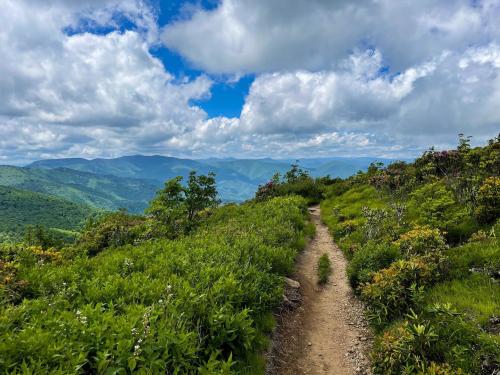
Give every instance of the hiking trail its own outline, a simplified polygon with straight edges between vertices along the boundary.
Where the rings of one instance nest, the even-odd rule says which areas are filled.
[[[284,299],[284,307],[277,317],[278,323],[273,339],[272,347],[267,355],[268,361],[267,374],[272,375],[330,374],[334,375],[371,374],[368,356],[372,340],[368,324],[363,315],[363,307],[360,301],[354,296],[346,275],[347,262],[342,252],[335,244],[326,226],[321,222],[319,205],[309,208],[312,221],[316,228],[316,234],[298,257],[294,279],[300,283],[300,287],[289,279]],[[332,270],[328,283],[321,287],[317,282],[317,259],[324,253],[328,254]]]

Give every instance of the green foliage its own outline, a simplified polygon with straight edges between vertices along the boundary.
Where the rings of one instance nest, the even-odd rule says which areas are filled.
[[[59,373],[195,373],[208,374],[257,373],[261,363],[255,353],[263,349],[266,342],[261,335],[271,327],[269,312],[282,301],[283,276],[291,270],[305,230],[306,205],[301,198],[277,198],[261,203],[251,203],[240,206],[230,205],[216,209],[192,234],[173,240],[159,239],[117,247],[111,246],[90,258],[83,253],[61,252],[58,258],[39,261],[47,252],[41,249],[39,255],[30,254],[27,249],[8,248],[1,252],[0,275],[4,284],[6,279],[10,287],[1,289],[3,297],[0,306],[0,372]],[[112,234],[120,226],[126,226],[136,218],[119,211],[91,228],[96,232],[102,227],[109,227]],[[121,240],[124,232],[120,227],[118,236],[108,236],[109,231],[102,229],[103,237]]]
[[[53,236],[57,237],[57,230],[73,231],[79,228],[86,218],[95,213],[92,208],[67,201],[60,198],[48,195],[1,186],[0,187],[0,232],[11,233],[20,235],[24,233],[26,226],[35,225],[43,226]]]
[[[259,186],[255,195],[255,201],[263,201],[270,198],[280,196],[298,195],[304,197],[309,204],[319,203],[322,199],[325,186],[329,184],[333,181],[329,177],[325,177],[317,179],[312,178],[306,170],[299,168],[298,164],[292,164],[290,170],[287,171],[282,179],[279,173],[275,174],[271,180],[265,184]]]
[[[416,218],[416,222],[423,225],[428,225],[446,232],[452,231],[464,221],[470,214],[465,206],[459,205],[452,192],[443,182],[435,182],[424,185],[413,191],[410,195],[409,206],[413,216]],[[474,227],[465,235],[470,236],[476,228]]]
[[[368,302],[368,317],[377,327],[382,327],[394,319],[405,313],[411,308],[420,303],[422,298],[425,287],[431,285],[436,282],[442,277],[441,273],[443,268],[444,259],[438,255],[425,255],[423,256],[415,256],[408,259],[398,260],[391,264],[390,266],[379,271],[374,274],[371,281],[362,285],[360,290],[362,298]]]
[[[463,278],[459,279],[454,279],[438,284],[426,293],[426,303],[430,304],[435,303],[450,303],[458,310],[483,327],[487,329],[490,323],[489,318],[500,315],[500,284],[487,275],[482,273],[477,273],[469,274],[465,273]]]
[[[385,244],[378,243],[374,241],[370,241],[360,249],[355,252],[354,255],[348,265],[347,274],[350,282],[353,287],[356,288],[361,284],[370,282],[374,273],[389,266],[392,263],[400,257],[400,253],[395,245],[389,246]]]
[[[37,225],[33,226],[26,226],[23,241],[24,242],[29,245],[36,246],[40,246],[45,249],[59,245],[58,241],[41,225]]]
[[[350,261],[348,267],[348,277],[367,304],[368,316],[378,332],[373,352],[373,370],[375,374],[488,374],[497,372],[500,367],[500,340],[498,336],[500,257],[499,189],[500,137],[493,139],[484,147],[470,148],[470,139],[461,135],[457,150],[437,151],[431,149],[413,163],[394,163],[384,168],[382,164],[372,164],[368,170],[334,185],[332,192],[322,204],[322,218],[328,226]]]
[[[180,234],[187,233],[197,225],[203,211],[209,208],[213,208],[217,206],[219,202],[217,199],[217,190],[215,184],[215,175],[210,173],[206,176],[203,175],[197,176],[196,172],[192,171],[189,176],[187,186],[181,185],[182,177],[177,177],[169,180],[165,183],[165,187],[159,191],[146,210],[147,214],[151,215],[154,220],[152,224],[152,235],[155,236],[161,235],[169,238],[174,238]]]
[[[77,247],[86,252],[89,256],[93,256],[109,247],[117,247],[133,243],[139,239],[143,230],[142,226],[146,220],[140,216],[130,215],[124,210],[119,210],[118,212],[106,213],[97,218],[91,218],[87,221],[77,242]]]
[[[445,240],[438,229],[432,229],[429,227],[420,227],[418,226],[413,229],[401,235],[399,239],[395,243],[401,253],[408,257],[416,255],[423,255],[432,253],[441,252],[446,248]]]
[[[373,368],[375,374],[489,374],[498,369],[500,354],[500,348],[498,339],[491,335],[485,334],[476,326],[468,322],[466,318],[449,304],[434,303],[428,306],[419,314],[412,312],[408,314],[403,322],[396,324],[379,337],[375,344],[373,356]]]
[[[318,260],[317,270],[318,276],[318,283],[322,285],[327,283],[330,275],[331,273],[331,265],[330,260],[328,256],[328,254],[324,253]]]
[[[483,183],[478,191],[477,202],[478,205],[475,211],[475,214],[480,222],[486,223],[490,223],[494,221],[500,217],[500,177],[488,177]]]
[[[452,248],[446,252],[450,262],[450,278],[460,278],[467,277],[471,270],[477,272],[481,272],[492,277],[499,277],[498,273],[500,269],[500,238],[490,238],[480,242],[471,242],[459,247]]]

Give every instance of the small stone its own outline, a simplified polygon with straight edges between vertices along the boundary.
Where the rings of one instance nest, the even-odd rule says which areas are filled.
[[[310,342],[308,342],[308,346],[312,346],[312,343]]]
[[[287,285],[291,288],[298,289],[300,288],[300,283],[297,281],[290,279],[287,277],[285,277],[285,281],[286,285]]]

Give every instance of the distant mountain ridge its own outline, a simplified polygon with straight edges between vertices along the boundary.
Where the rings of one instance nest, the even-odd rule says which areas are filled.
[[[10,187],[57,196],[72,202],[109,210],[115,210],[119,208],[125,208],[132,212],[142,212],[151,198],[162,184],[154,180],[118,177],[113,175],[96,174],[69,168],[57,167],[52,169],[6,166],[0,166],[0,185]]]
[[[90,209],[116,210],[123,207],[133,213],[142,213],[156,193],[163,185],[166,180],[180,175],[186,178],[193,169],[200,174],[215,172],[220,199],[225,202],[240,202],[252,198],[258,186],[266,182],[276,173],[284,174],[296,160],[255,159],[213,158],[195,160],[161,156],[132,155],[111,159],[89,159],[77,158],[42,160],[34,162],[25,167],[0,166],[0,186],[6,187],[0,197],[0,214],[3,207],[3,215],[0,219],[0,225],[5,230],[19,227],[23,224],[37,222],[44,223],[47,210],[57,212],[62,221],[66,211],[74,213],[75,217],[83,218]],[[367,168],[372,161],[392,162],[390,159],[332,157],[302,159],[298,161],[299,165],[316,177],[328,175],[332,177],[346,177]],[[64,229],[64,225],[59,221],[55,226]],[[33,212],[28,209],[31,204]]]
[[[81,158],[55,159],[42,160],[31,163],[26,167],[34,169],[49,169],[66,168],[99,175],[109,175],[123,178],[146,179],[159,188],[168,179],[178,176],[187,177],[192,169],[200,174],[215,173],[220,196],[223,201],[241,201],[251,198],[259,185],[266,182],[276,173],[283,173],[289,169],[291,163],[297,162],[295,159],[279,160],[267,158],[261,159],[237,159],[233,158],[221,159],[214,158],[202,159],[186,159],[156,155],[151,156],[139,155],[132,155],[109,159],[98,158],[89,160]],[[308,170],[315,177],[329,175],[333,177],[347,177],[355,173],[359,170],[365,170],[371,162],[376,161],[387,163],[393,160],[385,159],[364,157],[354,158],[330,157],[332,158],[323,158],[299,159],[299,165]]]

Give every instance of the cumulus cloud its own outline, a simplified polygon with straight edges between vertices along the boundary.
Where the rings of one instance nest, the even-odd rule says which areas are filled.
[[[68,153],[78,151],[82,156],[113,155],[152,148],[166,139],[190,130],[207,117],[200,108],[190,105],[190,101],[209,95],[211,80],[203,75],[194,80],[179,82],[165,69],[161,61],[151,55],[149,38],[151,29],[144,20],[152,17],[143,4],[135,1],[94,2],[99,8],[93,8],[93,3],[63,2],[19,1],[7,1],[0,16],[0,56],[0,107],[1,135],[8,138],[12,146],[3,145],[4,152],[20,159],[20,153],[26,153],[22,159]],[[112,31],[106,34],[96,34],[83,31],[69,34],[64,31],[69,25],[78,28],[83,16],[101,24],[114,25],[110,20],[119,12],[134,21],[138,22],[139,29],[122,32]]]
[[[439,54],[444,50],[462,50],[473,44],[481,44],[500,36],[498,21],[500,14],[500,5],[497,0],[489,0],[473,2],[469,0],[432,0],[410,1],[379,0],[343,1],[308,0],[225,0],[214,10],[198,9],[188,18],[166,26],[163,30],[162,39],[165,44],[185,56],[197,66],[210,72],[221,73],[232,73],[265,72],[301,69],[314,71],[328,69],[338,60],[347,57],[355,47],[376,46],[395,69],[401,70]]]
[[[244,145],[244,153],[264,155],[281,154],[329,154],[335,153],[371,155],[376,154],[410,156],[430,146],[449,147],[455,144],[458,133],[473,134],[476,142],[484,142],[498,132],[500,121],[500,70],[496,65],[500,47],[493,43],[481,48],[471,48],[462,53],[443,52],[440,56],[397,73],[382,72],[384,60],[379,50],[356,52],[338,64],[338,69],[318,72],[298,71],[263,74],[257,77],[251,87],[239,119],[214,118],[206,122],[192,133],[184,135],[184,141],[204,150],[224,145],[223,149],[213,149],[213,152],[237,152],[239,144]]]
[[[157,23],[157,10],[146,0],[4,0],[0,19],[0,160],[19,163],[50,157],[108,157],[137,153],[185,156],[273,156],[350,155],[411,156],[432,144],[444,147],[454,144],[457,133],[473,134],[479,143],[498,133],[500,98],[500,0],[409,1],[379,0],[344,1],[308,0],[224,0],[212,11],[194,6],[188,15],[160,29]],[[238,118],[210,117],[194,102],[200,99],[210,99],[212,82],[211,73],[237,77],[247,73],[256,74]],[[178,52],[196,66],[207,72],[191,80],[177,78],[150,52],[162,43]]]

